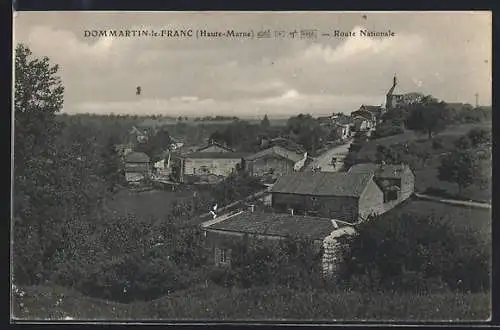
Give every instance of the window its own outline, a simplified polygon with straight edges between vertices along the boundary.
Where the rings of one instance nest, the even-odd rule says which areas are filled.
[[[222,248],[215,248],[215,261],[216,265],[226,265],[230,264],[231,252],[231,250],[230,249]]]

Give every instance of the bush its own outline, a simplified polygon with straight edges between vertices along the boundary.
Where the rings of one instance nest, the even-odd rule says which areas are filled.
[[[418,292],[449,288],[453,290],[466,291],[481,291],[489,288],[490,280],[489,276],[490,266],[489,260],[490,252],[488,244],[480,240],[476,232],[469,230],[458,231],[445,219],[429,218],[410,214],[397,216],[387,214],[376,219],[361,224],[357,230],[358,234],[348,243],[348,247],[342,255],[339,273],[339,280],[350,285],[372,290],[409,291]]]
[[[376,128],[371,137],[372,139],[376,139],[384,137],[396,135],[404,133],[404,129],[399,126],[393,126],[383,125]]]
[[[464,150],[469,149],[472,147],[472,143],[468,136],[466,135],[464,135],[457,139],[454,143],[455,147],[458,149]]]
[[[483,128],[473,128],[468,132],[466,136],[469,138],[473,146],[479,146],[479,145],[487,143],[491,141],[491,131]]]

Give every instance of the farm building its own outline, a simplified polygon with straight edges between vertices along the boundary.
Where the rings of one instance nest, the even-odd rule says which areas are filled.
[[[245,168],[251,175],[261,177],[269,176],[274,179],[282,175],[296,171],[299,171],[304,165],[307,158],[307,152],[302,152],[298,153],[280,146],[272,146],[272,147],[262,150],[245,158]]]
[[[182,177],[189,176],[211,176],[226,177],[233,173],[237,170],[237,166],[241,166],[242,159],[248,155],[247,153],[225,152],[212,152],[198,151],[181,156],[182,165],[181,166],[181,171]]]
[[[272,199],[272,207],[279,212],[286,212],[291,210],[297,214],[304,214],[331,218],[352,223],[356,223],[364,220],[371,215],[378,215],[386,212],[409,197],[413,193],[414,185],[414,177],[412,171],[406,168],[396,171],[392,169],[382,169],[376,172],[371,170],[363,170],[359,169],[348,172],[300,172],[280,177],[271,189]]]
[[[226,215],[206,222],[202,225],[209,248],[213,251],[214,264],[220,266],[230,266],[232,257],[232,247],[234,243],[250,238],[273,240],[285,239],[289,237],[299,237],[313,240],[316,249],[324,248],[322,263],[323,272],[330,275],[335,269],[338,244],[337,239],[342,236],[355,234],[354,228],[347,224],[330,219],[299,215],[254,212],[253,208],[247,211],[241,211]]]
[[[151,174],[150,158],[145,153],[139,152],[129,152],[125,157],[125,174],[127,182],[131,183],[138,182],[145,179],[150,178]]]

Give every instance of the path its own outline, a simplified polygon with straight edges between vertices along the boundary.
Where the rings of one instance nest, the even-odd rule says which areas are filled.
[[[336,146],[328,150],[316,158],[307,166],[306,170],[310,171],[316,168],[320,167],[322,172],[336,172],[340,170],[343,164],[343,160],[348,153],[352,141],[350,141],[342,145]],[[337,157],[337,162],[335,166],[331,165],[331,161],[333,157]]]
[[[430,200],[447,204],[456,205],[475,207],[476,208],[491,209],[491,204],[478,202],[461,200],[447,199],[429,195],[417,193],[415,193],[415,196],[422,199]]]

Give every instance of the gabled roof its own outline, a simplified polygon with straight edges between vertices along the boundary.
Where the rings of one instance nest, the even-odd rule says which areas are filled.
[[[181,156],[184,158],[199,159],[239,159],[244,158],[249,155],[248,153],[234,152],[201,152],[197,152],[189,153]]]
[[[280,137],[277,138],[272,139],[268,142],[270,147],[274,146],[278,146],[288,150],[291,151],[302,154],[306,151],[303,147],[292,140],[288,138]]]
[[[285,237],[305,237],[313,239],[323,239],[328,236],[336,229],[333,224],[331,219],[308,216],[294,215],[283,213],[243,212],[230,217],[229,218],[206,227],[208,229],[262,235]],[[337,222],[339,229],[347,225]]]
[[[260,151],[252,155],[246,157],[245,159],[248,160],[253,160],[261,158],[268,156],[273,156],[273,155],[281,157],[289,160],[295,163],[299,161],[304,158],[305,154],[306,153],[299,153],[292,151],[291,151],[280,146],[274,146],[261,151]]]
[[[357,117],[359,116],[364,118],[368,120],[373,120],[375,116],[373,112],[367,110],[361,109],[354,111],[351,113],[351,117]]]
[[[212,142],[210,142],[197,148],[196,151],[201,151],[205,149],[209,148],[213,146],[215,146],[225,150],[229,152],[234,152],[234,149],[231,148],[227,146],[225,146],[221,144],[214,141]]]
[[[369,182],[373,177],[373,173],[357,173],[335,172],[296,172],[296,173],[279,177],[277,181],[271,189],[272,193],[283,193],[318,196],[331,196],[360,197]]]
[[[126,162],[141,163],[148,163],[150,160],[149,156],[142,152],[130,152],[125,156],[125,160]]]

